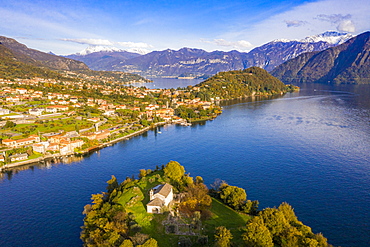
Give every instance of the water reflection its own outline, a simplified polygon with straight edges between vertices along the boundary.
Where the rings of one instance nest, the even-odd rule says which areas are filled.
[[[147,137],[137,136],[86,156],[83,161],[79,161],[70,166],[50,164],[53,169],[33,167],[16,175],[16,171],[2,174],[3,178],[0,189],[3,200],[0,206],[0,211],[4,212],[0,226],[0,246],[82,246],[79,236],[83,216],[81,212],[85,204],[90,203],[91,194],[104,190],[107,180],[114,174],[120,182],[132,174],[137,176],[139,169],[165,164],[170,160],[177,160],[194,176],[201,175],[207,184],[211,184],[216,177],[247,190],[248,199],[260,201],[260,208],[277,206],[285,200],[291,204],[299,218],[316,232],[322,232],[334,246],[369,246],[370,216],[368,212],[370,184],[370,143],[369,108],[362,107],[369,104],[368,93],[365,98],[360,93],[369,91],[356,87],[348,87],[348,93],[342,91],[341,87],[330,87],[323,85],[310,85],[299,92],[285,95],[276,99],[247,102],[225,106],[223,114],[213,121],[195,123],[190,127],[167,125],[147,133]],[[13,180],[8,182],[7,176]]]
[[[34,168],[41,169],[50,169],[55,166],[68,164],[72,164],[74,165],[78,164],[78,162],[82,161],[84,158],[83,156],[68,156],[64,157],[61,157],[48,159],[41,162],[28,164],[16,167],[10,168],[8,168],[0,173],[0,180],[1,180],[5,179],[10,180],[14,177],[13,176],[23,171],[28,170],[34,171],[36,169]]]

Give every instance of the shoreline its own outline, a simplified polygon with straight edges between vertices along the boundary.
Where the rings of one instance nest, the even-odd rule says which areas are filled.
[[[70,157],[82,157],[87,155],[96,151],[112,145],[121,141],[130,139],[132,137],[137,136],[146,132],[159,126],[163,126],[169,124],[182,124],[180,123],[174,122],[163,122],[155,123],[154,126],[149,126],[137,131],[132,133],[101,144],[97,146],[78,152],[70,153],[71,154],[62,155],[59,153],[46,155],[36,158],[22,161],[4,165],[4,166],[0,167],[0,173],[1,173],[20,167],[28,165],[44,163],[49,162],[53,162],[59,159]],[[216,114],[218,115],[214,117],[209,117],[205,119],[199,119],[191,121],[186,121],[190,124],[214,120],[220,114]],[[240,97],[232,99],[220,99],[219,102],[228,102],[228,101],[244,99],[252,97],[264,97],[260,95],[251,95],[246,97]]]
[[[182,124],[174,122],[160,122],[153,125],[155,126],[149,126],[137,131],[132,133],[101,144],[97,146],[84,150],[80,152],[76,152],[63,155],[59,153],[46,155],[36,158],[17,162],[9,164],[5,164],[4,166],[0,167],[0,173],[6,172],[15,168],[24,166],[28,165],[44,163],[48,162],[53,162],[59,159],[70,157],[82,157],[87,155],[96,151],[112,145],[121,141],[130,139],[131,138],[142,134],[146,132],[159,126],[163,126],[169,124]],[[264,97],[261,95],[252,95],[245,97],[240,97],[232,99],[220,99],[219,102],[226,102],[234,100],[239,100],[248,98],[253,97]],[[214,117],[209,117],[205,119],[199,119],[191,121],[186,121],[190,124],[214,120],[219,114]]]
[[[149,126],[137,131],[110,141],[88,149],[89,150],[84,150],[80,152],[76,152],[64,155],[58,154],[60,153],[54,154],[44,155],[40,157],[32,159],[17,162],[4,165],[4,166],[0,167],[0,172],[5,172],[13,169],[18,167],[35,164],[44,163],[50,161],[55,161],[55,160],[64,158],[69,157],[73,157],[84,156],[94,152],[95,151],[99,150],[112,145],[121,141],[130,139],[131,138],[142,134],[146,132],[159,126],[163,126],[167,124],[175,124],[177,123],[160,122],[155,124],[153,125],[155,126]]]
[[[82,157],[101,149],[107,147],[124,140],[128,140],[133,137],[140,135],[146,132],[159,126],[163,126],[167,124],[182,124],[174,122],[161,122],[153,124],[155,126],[149,126],[137,131],[132,133],[101,144],[97,146],[86,149],[79,152],[70,153],[65,155],[61,155],[60,153],[46,155],[36,158],[17,162],[9,164],[5,164],[4,166],[0,167],[0,173],[1,173],[20,167],[28,165],[44,163],[49,162],[54,162],[59,159],[70,157]],[[237,98],[231,99],[220,99],[219,102],[230,102],[234,100],[240,100],[249,98],[254,97],[270,97],[275,95],[250,95],[248,96],[242,96]],[[190,124],[214,120],[219,114],[214,117],[209,117],[205,119],[199,119],[191,121],[186,121]],[[282,95],[281,93],[276,95]]]

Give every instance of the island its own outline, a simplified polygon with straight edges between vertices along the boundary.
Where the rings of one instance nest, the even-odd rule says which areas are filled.
[[[141,169],[136,179],[135,176],[127,177],[123,182],[119,183],[113,174],[111,179],[107,181],[107,191],[92,195],[92,203],[85,206],[83,212],[85,216],[81,236],[85,246],[228,246],[258,246],[262,247],[289,246],[325,247],[330,246],[322,233],[314,234],[310,228],[299,221],[292,208],[288,203],[284,202],[277,207],[258,210],[258,201],[247,200],[247,195],[245,190],[218,179],[212,184],[210,189],[205,185],[202,176],[191,177],[186,171],[184,167],[175,161],[170,161],[166,165],[156,166],[155,170],[147,169]]]

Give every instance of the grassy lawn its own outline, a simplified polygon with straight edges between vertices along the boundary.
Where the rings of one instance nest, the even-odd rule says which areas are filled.
[[[141,232],[149,235],[158,241],[158,246],[177,246],[178,236],[174,235],[166,235],[164,238],[165,230],[161,222],[167,218],[166,214],[150,214],[146,212],[146,205],[149,201],[149,190],[160,183],[164,182],[162,178],[163,171],[159,172],[154,172],[137,182],[134,187],[127,189],[120,197],[117,201],[126,208],[126,212],[131,212],[135,215],[135,219],[138,224],[142,229]],[[158,178],[157,173],[161,176]]]
[[[42,133],[46,133],[63,131],[67,132],[69,131],[73,131],[76,129],[76,125],[78,125],[80,130],[81,129],[88,128],[92,126],[93,125],[89,122],[85,120],[77,120],[73,118],[70,118],[62,119],[57,118],[53,120],[43,120],[43,123],[21,124],[17,125],[13,128],[15,132],[22,133],[26,131],[30,131],[31,132],[27,135]],[[24,138],[23,136],[19,136],[18,139]],[[12,138],[15,139],[17,138]]]
[[[124,206],[127,212],[132,212],[135,216],[135,220],[142,229],[141,232],[149,235],[157,240],[159,246],[177,246],[178,240],[180,236],[172,234],[165,234],[165,229],[162,223],[166,218],[167,214],[148,214],[146,211],[146,205],[149,201],[149,190],[160,183],[164,182],[161,175],[163,175],[163,171],[159,172],[154,172],[138,181],[131,187],[125,190],[117,200],[117,202]],[[209,244],[213,243],[214,239],[213,235],[216,227],[220,226],[224,226],[232,232],[236,246],[243,246],[241,238],[242,231],[239,229],[247,224],[246,223],[251,217],[247,215],[238,213],[214,198],[212,198],[212,206],[211,211],[213,215],[210,219],[203,222],[203,235],[209,235]],[[196,244],[198,237],[196,236],[187,236],[192,240],[193,246],[197,246]],[[186,231],[189,229],[184,229],[182,230]]]
[[[40,153],[36,153],[32,154],[32,155],[27,158],[29,159],[33,159],[37,158],[42,157],[42,154]]]
[[[216,199],[212,198],[212,206],[211,211],[213,214],[211,219],[207,220],[203,223],[206,230],[209,234],[209,241],[210,243],[214,241],[213,235],[216,227],[220,226],[224,226],[229,229],[234,237],[233,242],[235,241],[238,246],[243,246],[242,241],[236,241],[237,239],[242,240],[241,236],[242,232],[240,229],[241,226],[245,226],[247,221],[251,218],[250,216],[243,214],[237,212],[222,203]]]
[[[140,181],[136,182],[135,186],[130,188],[125,191],[117,201],[126,208],[127,211],[134,213],[138,225],[142,227],[144,231],[151,230],[152,226],[151,220],[153,219],[153,214],[148,214],[146,211],[146,205],[149,201],[149,190],[155,186],[163,182],[162,178],[157,178],[156,176],[160,172],[153,172],[153,173],[144,178],[140,179]]]

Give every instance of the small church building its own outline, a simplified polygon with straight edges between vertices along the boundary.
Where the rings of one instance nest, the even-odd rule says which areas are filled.
[[[147,212],[150,213],[158,213],[156,214],[162,213],[160,209],[164,206],[168,206],[173,199],[173,188],[170,184],[166,183],[165,184],[161,184],[156,186],[150,190],[149,194],[150,196],[150,200],[148,204],[147,205]]]

